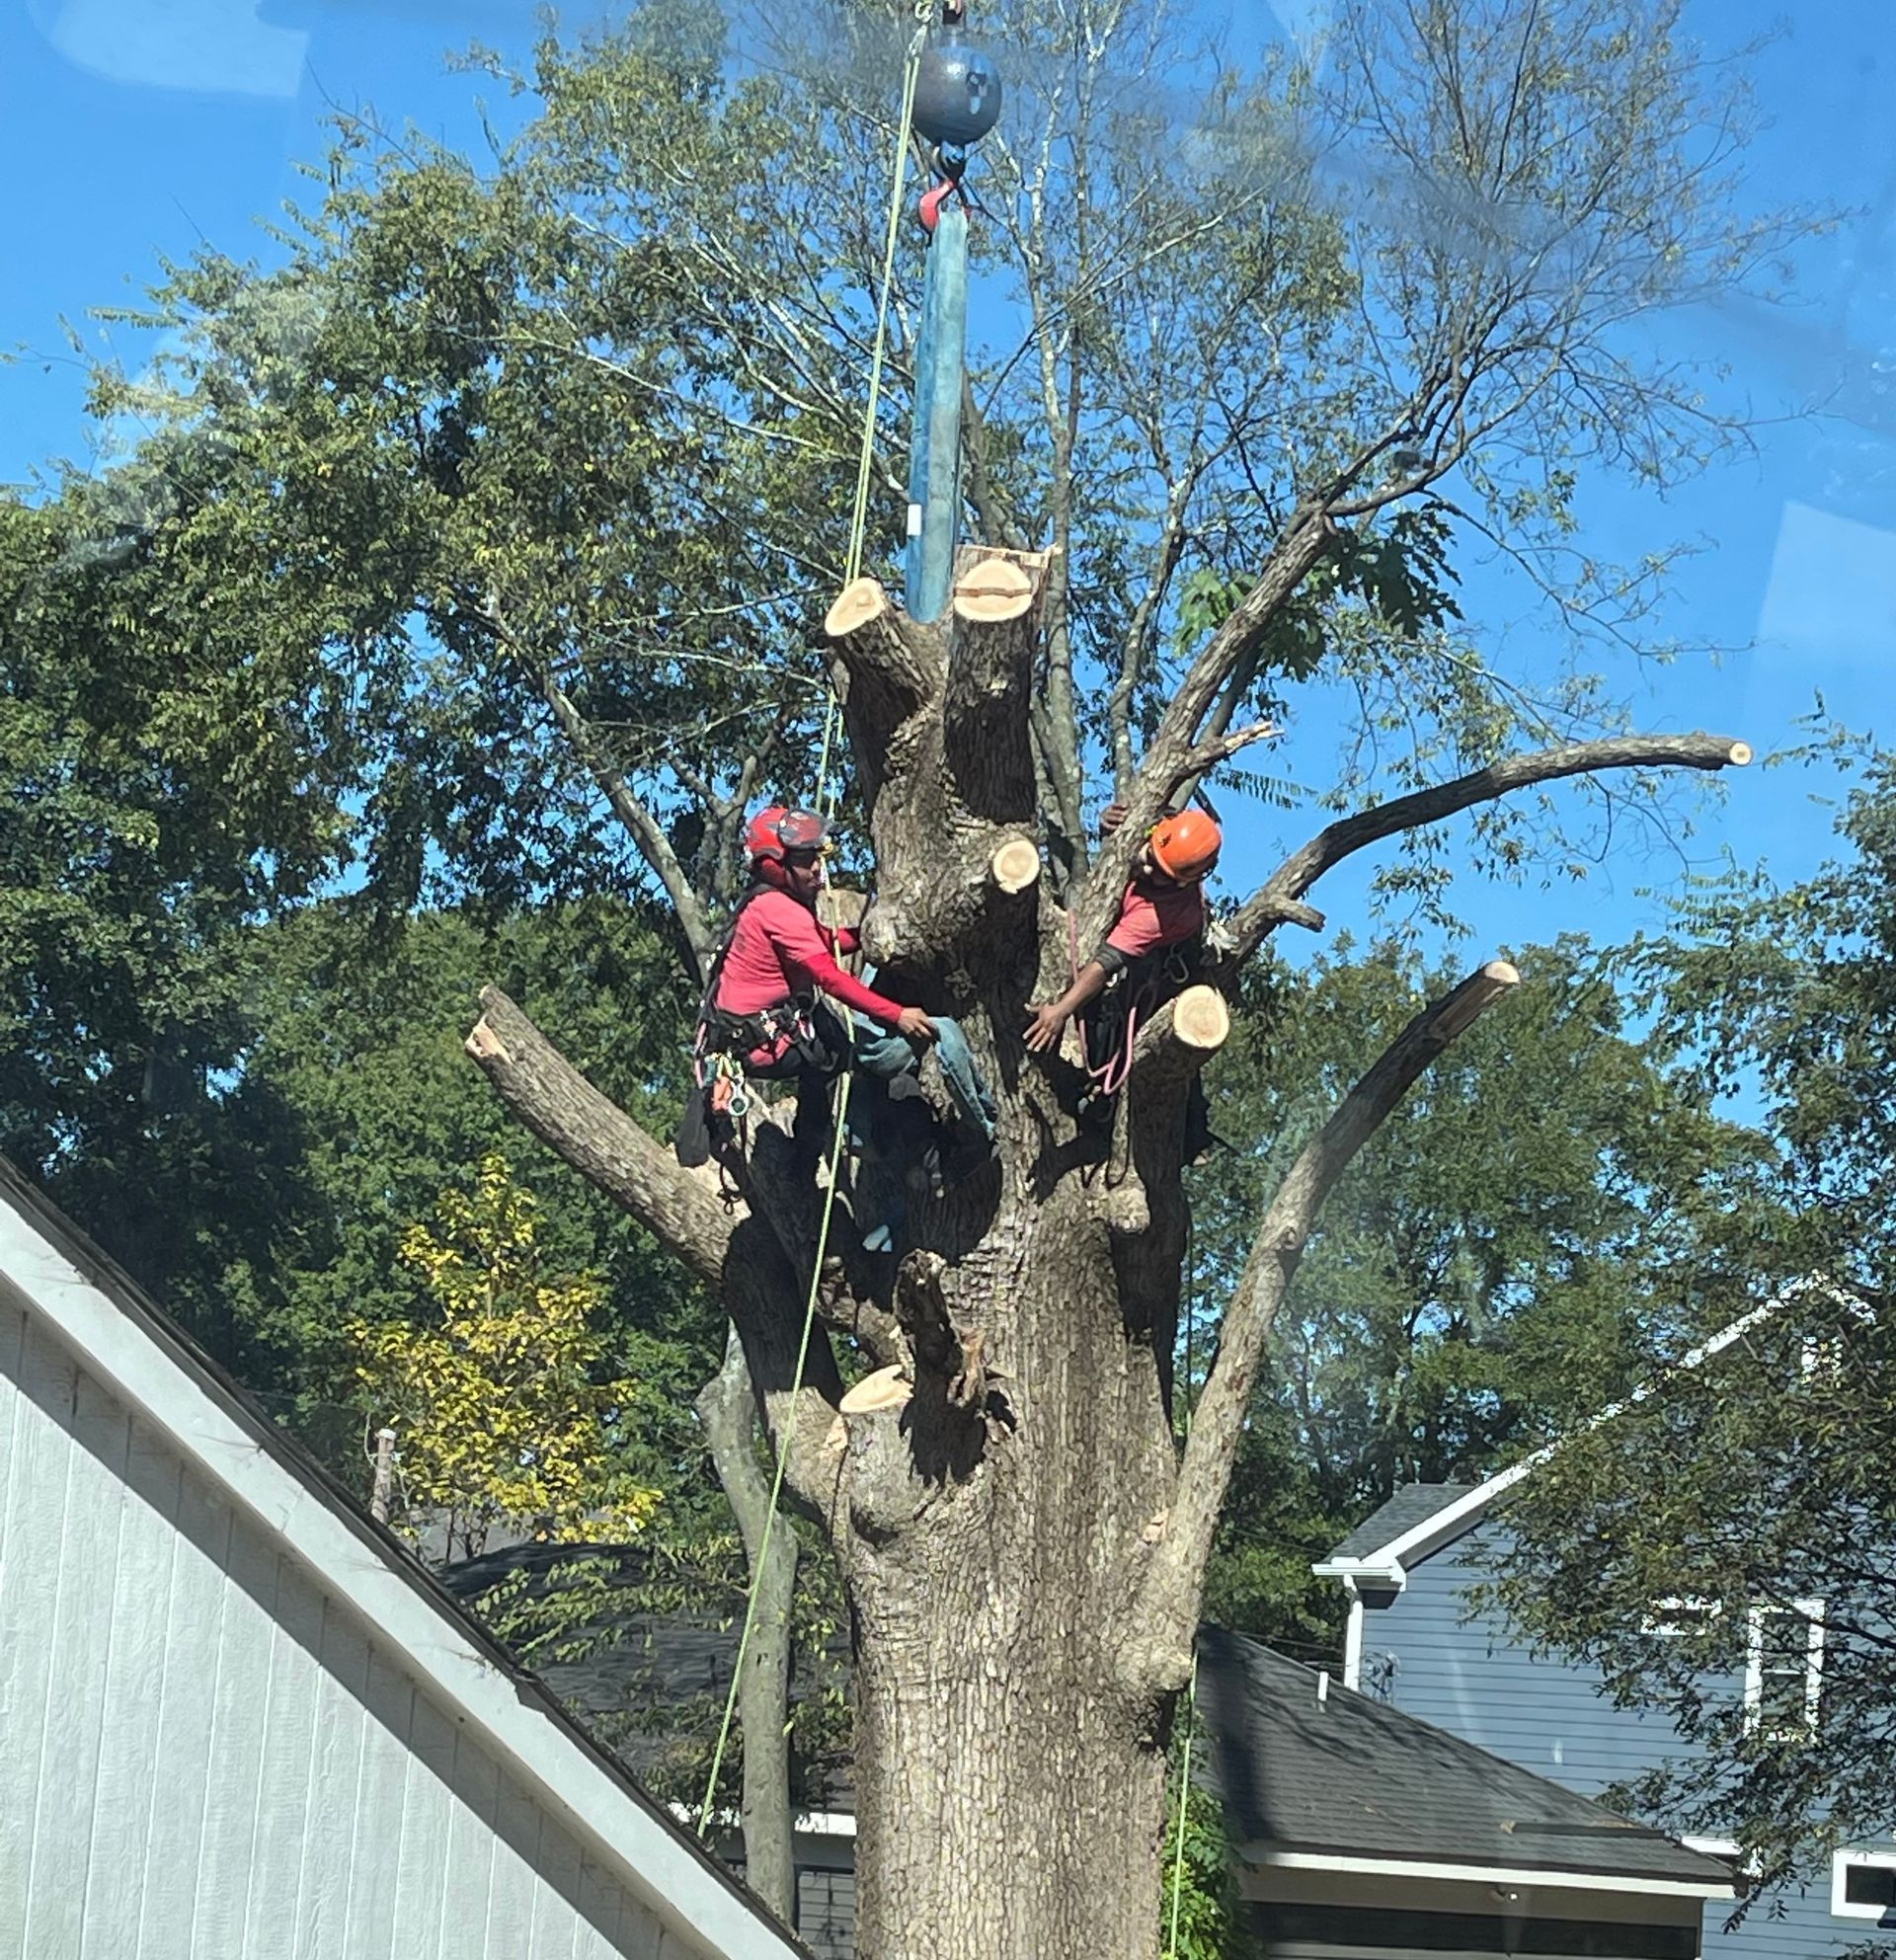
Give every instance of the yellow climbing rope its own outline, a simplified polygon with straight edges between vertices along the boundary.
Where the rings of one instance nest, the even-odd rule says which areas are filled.
[[[920,25],[908,49],[866,405],[845,568],[845,585],[860,575],[864,550],[876,430],[896,252],[907,174],[916,81],[933,0],[917,0],[913,16]],[[747,1592],[746,1613],[696,1829],[701,1838],[707,1832],[755,1617],[757,1590],[777,1514],[789,1451],[788,1438],[776,1451],[769,1505]],[[843,1145],[852,1070],[845,1067],[837,1082],[831,1110],[832,1137],[813,1267],[788,1405],[788,1420],[793,1422],[803,1383],[826,1258]],[[840,722],[840,704],[831,685],[817,772],[817,804],[831,816],[838,800],[829,783],[830,759]]]

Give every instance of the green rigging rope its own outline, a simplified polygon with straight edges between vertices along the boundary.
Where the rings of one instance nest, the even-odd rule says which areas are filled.
[[[907,174],[915,87],[932,0],[917,0],[915,18],[924,24],[912,39],[906,58],[904,90],[878,302],[876,327],[845,571],[845,585],[861,575],[875,438],[896,252]],[[696,1828],[702,1839],[708,1826],[755,1618],[758,1579],[763,1569],[776,1518],[789,1452],[787,1442],[777,1450],[769,1504],[750,1583],[740,1642]],[[812,1274],[789,1399],[790,1421],[794,1422],[810,1348],[842,1153],[852,1071],[845,1068],[837,1083],[832,1109],[832,1139]],[[830,761],[840,720],[840,704],[831,685],[817,773],[817,801],[832,816],[837,799],[829,787]]]

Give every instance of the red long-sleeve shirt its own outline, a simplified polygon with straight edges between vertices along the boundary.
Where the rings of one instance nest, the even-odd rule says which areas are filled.
[[[741,911],[719,977],[715,1005],[732,1016],[746,1016],[779,1004],[797,993],[817,987],[844,1005],[894,1031],[903,1008],[846,973],[836,962],[835,953],[855,952],[860,940],[851,927],[830,935],[818,921],[812,908],[787,893],[767,888],[749,900]]]

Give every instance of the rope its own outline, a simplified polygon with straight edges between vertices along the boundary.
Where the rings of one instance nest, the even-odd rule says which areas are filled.
[[[845,568],[845,586],[860,575],[866,533],[875,437],[901,211],[906,185],[916,82],[933,0],[916,0],[917,31],[908,51],[868,390]],[[746,1613],[696,1828],[700,1839],[706,1835],[755,1619],[757,1589],[776,1520],[789,1452],[788,1441],[777,1450],[767,1514],[747,1592]],[[790,1420],[794,1421],[811,1344],[846,1132],[846,1120],[853,1070],[845,1066],[838,1080],[832,1104],[832,1138],[813,1268],[789,1398]],[[831,684],[817,771],[818,804],[832,816],[838,799],[829,788],[830,762],[840,721],[840,703]],[[853,1032],[853,1016],[844,1008],[845,1025]]]
[[[1188,1703],[1175,1833],[1175,1851],[1172,1880],[1167,1960],[1177,1960],[1179,1927],[1183,1886],[1185,1840],[1195,1709],[1195,1687],[1197,1663],[1195,1655],[1188,1692]]]

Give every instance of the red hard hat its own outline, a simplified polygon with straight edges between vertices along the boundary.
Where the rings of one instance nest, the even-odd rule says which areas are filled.
[[[1148,845],[1153,862],[1168,876],[1181,883],[1202,878],[1216,866],[1222,846],[1222,833],[1215,820],[1195,809],[1188,809],[1161,820],[1149,832]]]
[[[746,851],[753,862],[781,862],[787,850],[819,850],[827,839],[829,826],[826,819],[816,812],[776,805],[759,810],[750,821],[746,834]]]

